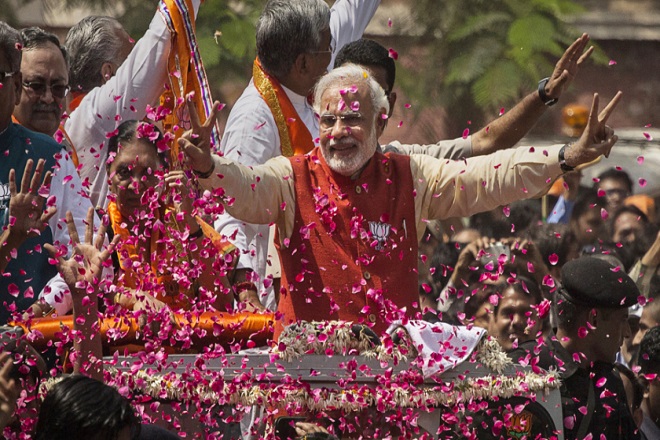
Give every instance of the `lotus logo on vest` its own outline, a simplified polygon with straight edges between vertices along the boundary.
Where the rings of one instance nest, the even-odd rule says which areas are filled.
[[[392,226],[386,223],[376,222],[369,222],[370,231],[372,235],[378,242],[375,249],[379,251],[383,249],[383,245],[384,245],[389,235]]]

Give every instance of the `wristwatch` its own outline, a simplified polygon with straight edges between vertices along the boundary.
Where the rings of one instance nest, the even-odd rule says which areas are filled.
[[[565,173],[569,172],[574,170],[576,168],[567,164],[565,160],[565,149],[571,145],[567,143],[560,149],[558,155],[559,163],[561,170]]]
[[[541,100],[546,106],[551,106],[557,103],[558,102],[558,98],[551,98],[547,95],[545,91],[545,87],[547,84],[550,78],[548,77],[539,81],[538,86],[538,93]]]

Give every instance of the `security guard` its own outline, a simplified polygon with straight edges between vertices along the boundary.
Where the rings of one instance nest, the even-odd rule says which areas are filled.
[[[546,348],[551,356],[541,358],[552,359],[547,365],[538,365],[546,369],[555,368],[560,374],[563,383],[561,388],[565,436],[566,440],[587,438],[600,439],[641,439],[628,407],[623,383],[614,366],[615,357],[625,336],[631,336],[628,324],[628,307],[636,303],[640,293],[632,279],[619,267],[615,267],[604,260],[596,257],[583,257],[565,264],[561,272],[563,287],[558,289],[555,303],[557,320],[556,336],[552,337]]]

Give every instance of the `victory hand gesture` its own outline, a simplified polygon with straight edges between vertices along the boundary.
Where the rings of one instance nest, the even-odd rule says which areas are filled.
[[[611,149],[618,139],[612,128],[606,125],[608,119],[623,95],[619,91],[603,110],[600,114],[598,114],[599,100],[598,94],[594,94],[593,100],[588,122],[582,135],[577,142],[566,148],[564,157],[567,165],[574,168],[580,165],[589,163],[604,155],[608,157]]]
[[[212,158],[211,141],[212,132],[216,123],[217,115],[221,105],[218,101],[214,102],[210,115],[206,121],[202,124],[194,104],[188,102],[188,109],[191,121],[192,129],[185,132],[178,141],[179,145],[186,155],[186,162],[199,177],[209,177],[214,168],[214,163]]]

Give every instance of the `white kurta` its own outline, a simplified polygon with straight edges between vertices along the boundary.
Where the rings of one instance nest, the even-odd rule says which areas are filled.
[[[135,45],[127,58],[118,69],[115,76],[102,85],[91,90],[82,100],[79,106],[69,116],[64,123],[64,127],[76,150],[80,164],[80,175],[95,207],[105,207],[108,191],[106,167],[108,134],[113,132],[122,121],[133,119],[140,120],[146,116],[147,105],[156,105],[167,80],[167,64],[171,46],[171,35],[158,11],[153,18],[148,29],[144,35]],[[195,17],[201,0],[193,0]]]

